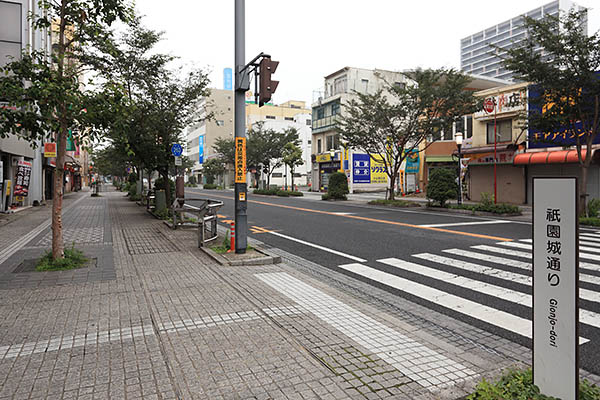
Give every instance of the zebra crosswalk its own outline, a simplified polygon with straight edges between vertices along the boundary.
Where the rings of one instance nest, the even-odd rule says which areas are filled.
[[[411,254],[408,259],[390,258],[379,259],[372,263],[357,263],[338,265],[340,269],[389,287],[448,310],[519,335],[528,338],[532,337],[531,311],[532,303],[531,253],[532,249],[531,238],[516,241],[474,245],[467,249],[451,248],[442,250],[441,254],[427,253]],[[580,345],[595,339],[600,335],[600,262],[600,232],[580,235],[580,259],[588,260],[580,262],[580,304],[579,321],[585,329],[580,329]]]

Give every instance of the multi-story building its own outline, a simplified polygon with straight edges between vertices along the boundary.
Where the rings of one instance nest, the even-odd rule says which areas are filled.
[[[345,172],[349,180],[350,191],[363,190],[371,191],[378,190],[383,190],[388,186],[387,176],[384,172],[371,173],[368,177],[355,175],[352,166],[355,161],[362,165],[368,163],[370,171],[381,171],[380,167],[374,169],[376,162],[366,155],[352,149],[344,151],[336,127],[337,117],[343,113],[344,105],[355,96],[354,91],[365,94],[372,94],[383,88],[388,84],[405,85],[408,80],[402,73],[377,69],[373,70],[349,67],[345,67],[324,77],[324,89],[317,98],[312,107],[312,191],[326,190],[330,174],[339,171]]]
[[[502,51],[519,45],[525,38],[527,33],[524,23],[523,15],[536,19],[541,19],[548,15],[556,16],[561,12],[568,11],[573,8],[577,10],[585,9],[568,0],[556,0],[530,11],[461,39],[460,46],[460,56],[461,70],[465,73],[513,81],[513,74],[502,65],[502,56],[506,53]],[[584,23],[584,28],[587,33],[587,19]]]
[[[36,204],[44,200],[44,191],[43,191],[45,176],[42,172],[42,165],[47,162],[43,157],[41,141],[36,142],[38,148],[33,148],[28,141],[20,140],[16,135],[10,135],[5,138],[0,138],[0,212],[4,212],[11,208]],[[34,31],[28,19],[29,12],[36,12],[37,3],[26,0],[0,0],[0,62],[0,66],[5,66],[10,60],[9,56],[20,60],[22,50],[30,46],[31,49],[44,50],[49,54],[50,44],[48,33],[44,31]],[[16,196],[14,191],[17,181],[28,183],[28,189],[25,196],[20,189]],[[23,173],[27,175],[29,179],[23,180]],[[0,107],[2,101],[0,93]]]

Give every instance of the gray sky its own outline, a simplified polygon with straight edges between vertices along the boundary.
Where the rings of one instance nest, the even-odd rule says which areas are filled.
[[[277,104],[289,100],[303,100],[310,104],[312,100],[312,91],[323,87],[323,77],[345,66],[399,70],[418,67],[460,67],[460,39],[538,7],[550,1],[526,0],[484,1],[480,0],[316,0],[293,1],[288,0],[246,0],[246,50],[247,62],[263,50],[280,63],[274,78],[281,81],[273,99]],[[234,66],[234,0],[136,0],[138,11],[145,16],[143,23],[152,29],[165,31],[164,41],[157,50],[181,57],[183,64],[202,67],[211,71],[212,88],[223,88],[223,68]],[[589,34],[600,30],[600,7],[590,9],[588,18]],[[597,0],[582,0],[578,4],[591,8]]]

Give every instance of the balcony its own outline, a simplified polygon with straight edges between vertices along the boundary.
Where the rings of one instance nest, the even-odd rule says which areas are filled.
[[[313,134],[322,132],[328,130],[332,129],[336,125],[338,117],[337,115],[331,115],[333,116],[328,116],[317,120],[313,120],[312,125],[312,132]]]

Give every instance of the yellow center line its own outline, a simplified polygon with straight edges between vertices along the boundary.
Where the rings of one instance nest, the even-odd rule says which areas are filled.
[[[451,230],[447,229],[417,225],[399,222],[352,215],[344,215],[333,212],[310,209],[299,207],[277,204],[253,200],[246,200],[249,202],[269,206],[276,207],[321,214],[366,221],[398,226],[434,231],[453,234],[499,241],[512,241],[513,239],[487,235],[465,232]],[[220,196],[211,194],[211,196],[227,199],[231,199],[231,197]]]

